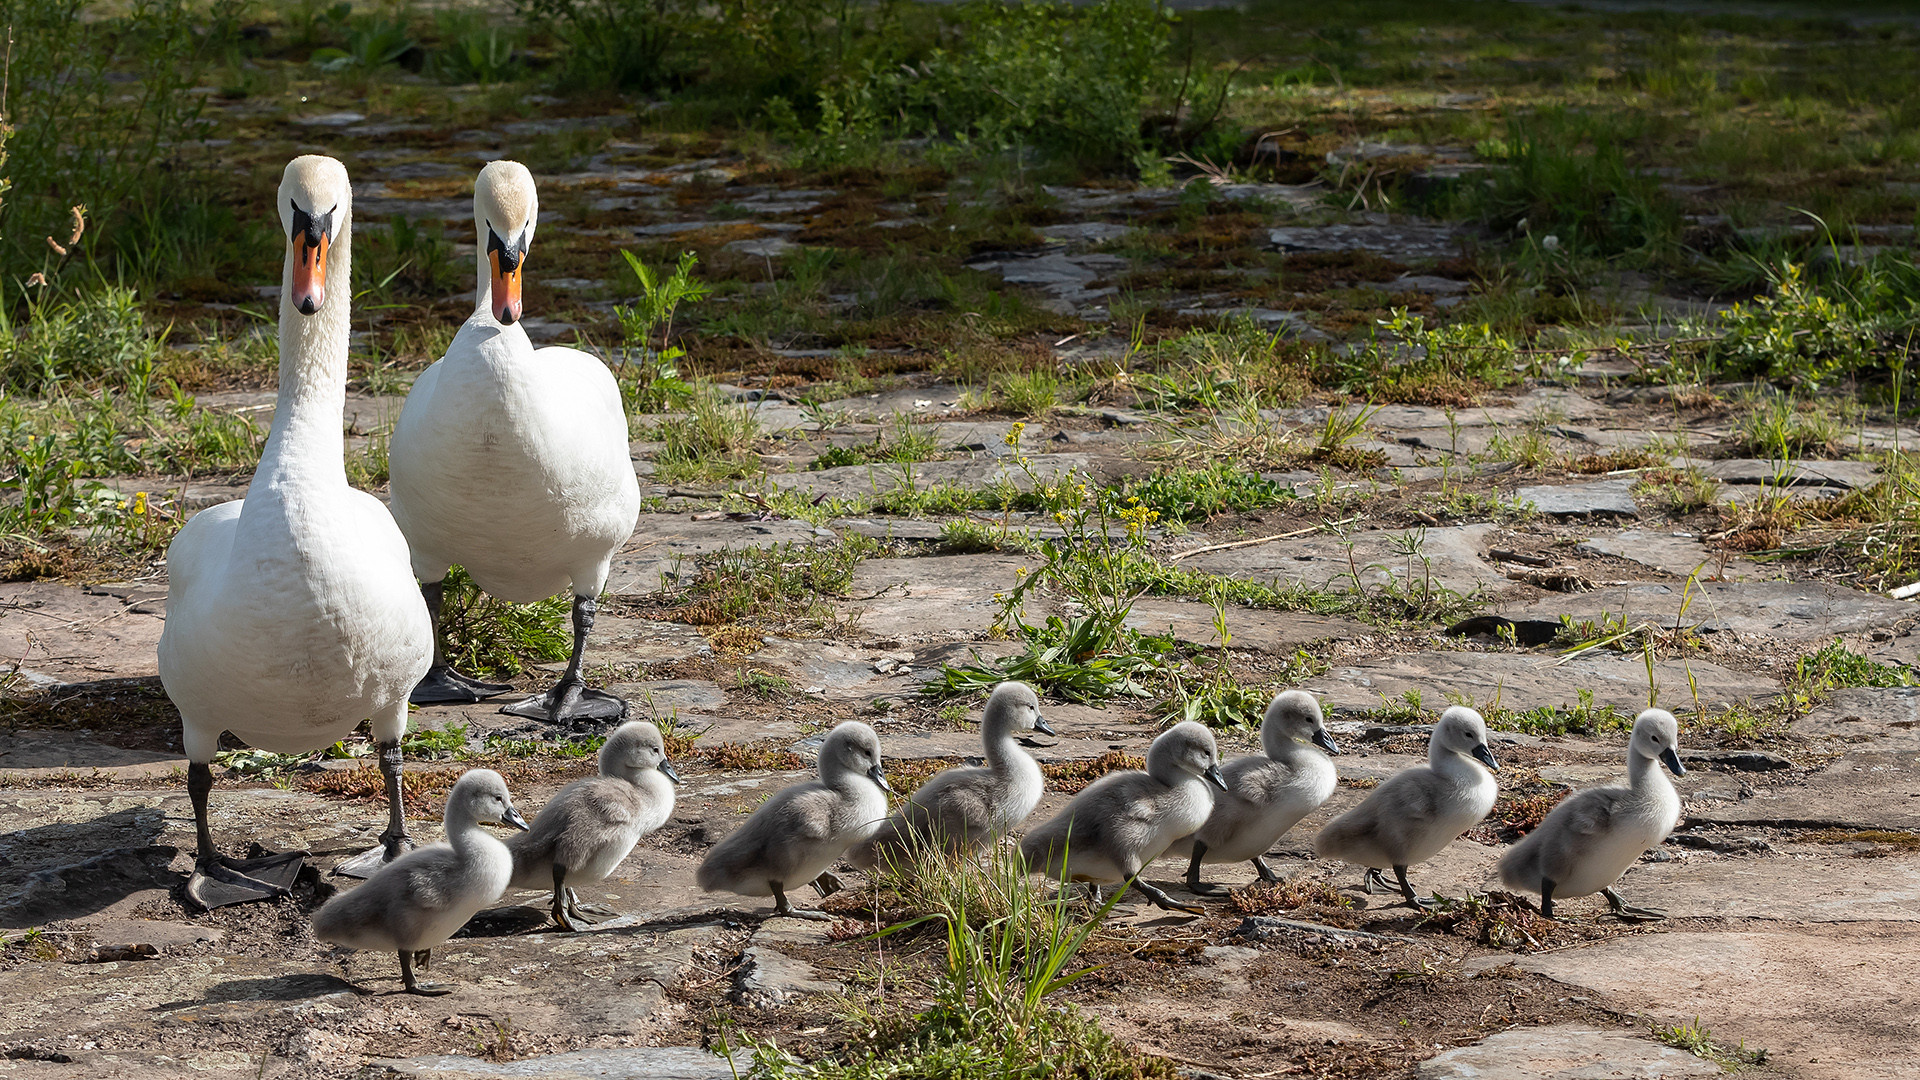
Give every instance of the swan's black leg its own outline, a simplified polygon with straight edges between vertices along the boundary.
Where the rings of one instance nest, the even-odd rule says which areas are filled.
[[[543,696],[536,696],[503,708],[502,713],[558,723],[587,721],[602,722],[619,720],[627,714],[628,707],[624,700],[608,692],[587,687],[580,673],[586,641],[595,620],[596,602],[592,597],[575,595],[572,612],[574,640],[569,663],[559,682]]]
[[[421,592],[432,621],[434,649],[432,664],[425,676],[411,691],[409,699],[413,705],[474,703],[512,690],[512,685],[484,682],[456,671],[447,659],[445,652],[442,620],[444,581],[422,583]]]
[[[188,789],[196,820],[196,866],[186,886],[187,895],[194,903],[207,910],[239,903],[286,897],[304,862],[305,852],[291,852],[243,860],[230,859],[218,853],[211,835],[208,802],[213,782],[210,765],[194,761],[188,768]]]

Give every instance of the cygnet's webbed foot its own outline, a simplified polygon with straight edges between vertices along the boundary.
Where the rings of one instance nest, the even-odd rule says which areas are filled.
[[[296,851],[240,860],[216,855],[198,860],[186,886],[187,897],[202,909],[210,911],[224,906],[290,896],[293,885],[305,863],[306,851]]]
[[[1227,891],[1218,885],[1202,881],[1200,876],[1203,857],[1207,849],[1204,843],[1196,839],[1193,843],[1193,849],[1185,879],[1186,885],[1189,891],[1202,896],[1215,896],[1223,894]]]
[[[1377,868],[1368,868],[1363,876],[1362,889],[1368,895],[1400,892],[1399,888],[1387,880],[1383,871]]]
[[[844,887],[841,881],[831,872],[824,871],[811,882],[812,886],[820,897],[824,898],[838,892]]]
[[[835,921],[836,916],[816,909],[797,908],[792,906],[781,885],[777,883],[772,883],[772,893],[776,901],[776,905],[771,917],[788,917],[813,921]]]
[[[416,845],[410,834],[387,831],[381,834],[379,845],[362,852],[343,861],[334,868],[333,874],[360,879],[369,878],[384,865],[414,849]]]
[[[437,664],[431,667],[423,679],[414,687],[409,696],[410,703],[414,705],[455,704],[474,703],[514,690],[511,684],[485,682],[463,674],[446,664]]]
[[[628,714],[628,705],[624,700],[608,692],[587,687],[579,679],[564,679],[545,695],[536,695],[502,708],[501,713],[531,719],[570,724],[603,723],[621,720]]]
[[[1197,905],[1186,905],[1178,903],[1157,887],[1139,878],[1134,878],[1131,883],[1157,907],[1163,910],[1182,912],[1195,915],[1204,915],[1205,909]]]
[[[1609,904],[1614,915],[1626,921],[1655,921],[1666,920],[1669,916],[1665,909],[1645,908],[1628,904],[1618,892],[1611,888],[1602,889],[1602,894]]]
[[[1261,881],[1270,884],[1278,884],[1284,879],[1266,863],[1263,858],[1256,856],[1251,861]]]
[[[414,968],[417,961],[421,971],[427,970],[430,965],[430,950],[410,951],[401,949],[398,954],[405,992],[423,996],[441,996],[451,993],[454,988],[450,984],[420,982],[416,977]]]
[[[621,913],[605,905],[594,903],[582,903],[576,891],[570,887],[565,887],[565,908],[572,922],[590,924],[595,924],[619,917]]]

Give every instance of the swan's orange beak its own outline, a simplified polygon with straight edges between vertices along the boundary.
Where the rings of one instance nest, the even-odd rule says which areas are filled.
[[[325,231],[311,226],[301,230],[299,218],[306,215],[297,215],[292,242],[294,246],[294,306],[303,315],[310,315],[326,304],[326,249],[330,243]]]
[[[502,325],[512,325],[522,317],[522,273],[526,256],[525,250],[509,248],[496,234],[489,230],[488,253],[492,269],[491,297],[493,314]]]

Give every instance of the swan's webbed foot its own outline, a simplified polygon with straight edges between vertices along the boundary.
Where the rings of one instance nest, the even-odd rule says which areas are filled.
[[[1278,884],[1284,879],[1266,863],[1263,858],[1256,856],[1251,861],[1261,881],[1271,884]]]
[[[398,954],[405,992],[423,996],[441,996],[451,993],[453,989],[452,985],[441,983],[425,983],[417,980],[414,969],[417,961],[422,972],[426,971],[430,966],[430,950],[399,950]]]
[[[1659,921],[1669,918],[1668,912],[1664,909],[1638,907],[1627,903],[1617,891],[1609,887],[1602,890],[1602,895],[1608,902],[1615,916],[1628,921]]]
[[[390,830],[381,834],[379,845],[362,852],[343,861],[334,868],[333,874],[360,879],[369,878],[383,866],[415,848],[415,841],[405,832],[394,833]]]
[[[1178,903],[1163,891],[1147,882],[1136,877],[1130,882],[1158,908],[1168,911],[1176,911],[1196,915],[1204,915],[1205,909],[1197,905],[1186,905]]]
[[[291,895],[291,889],[305,863],[307,852],[282,853],[241,860],[215,855],[198,859],[186,886],[187,897],[204,910],[255,901],[277,899]]]
[[[589,688],[580,679],[564,679],[545,695],[535,695],[500,709],[505,714],[557,723],[579,724],[588,722],[603,723],[621,720],[629,713],[625,700],[605,691]]]
[[[450,664],[434,664],[410,693],[409,702],[414,705],[453,704],[471,704],[511,691],[515,688],[510,684],[485,682],[456,671]]]
[[[813,921],[833,921],[837,918],[828,912],[813,909],[797,908],[792,906],[780,883],[769,883],[777,903],[771,917],[788,917]]]

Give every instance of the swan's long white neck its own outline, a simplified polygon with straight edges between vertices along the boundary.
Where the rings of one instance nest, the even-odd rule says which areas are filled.
[[[475,313],[491,315],[492,266],[487,249],[488,231],[486,225],[477,218],[475,222],[476,236],[475,252],[476,256],[476,284]]]
[[[283,270],[279,318],[279,393],[274,417],[253,485],[285,490],[290,479],[301,485],[345,484],[343,422],[348,364],[352,286],[350,242],[351,209],[342,207],[343,218],[331,243],[326,266],[327,300],[312,316],[299,314],[292,301],[295,256],[290,245]]]

